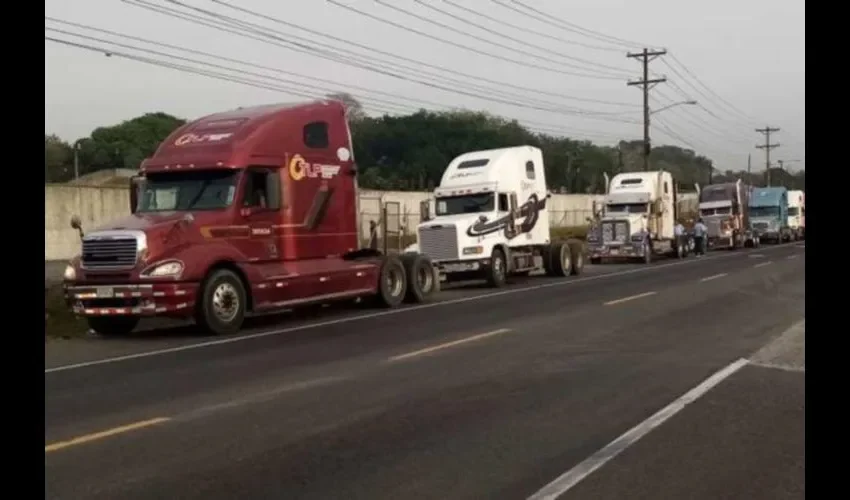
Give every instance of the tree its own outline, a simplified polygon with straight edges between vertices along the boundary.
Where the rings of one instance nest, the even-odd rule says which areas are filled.
[[[58,136],[45,134],[45,174],[46,182],[64,182],[73,178],[73,151],[71,146],[67,143],[61,140]]]
[[[336,92],[338,93],[333,93],[326,96],[327,98],[340,101],[345,105],[347,117],[350,123],[352,122],[356,123],[362,121],[366,116],[366,114],[361,103],[354,97],[350,94],[345,92]]]

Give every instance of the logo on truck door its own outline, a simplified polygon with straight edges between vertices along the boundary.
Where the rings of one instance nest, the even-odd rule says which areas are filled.
[[[546,204],[546,198],[540,199],[536,194],[532,194],[529,198],[527,202],[520,206],[519,213],[519,219],[524,219],[519,225],[519,230],[515,236],[524,233],[530,232],[535,226],[539,219],[539,212],[545,208]],[[504,230],[508,227],[509,216],[505,216],[492,221],[479,221],[467,229],[467,234],[472,237],[482,236]]]
[[[308,162],[300,155],[294,155],[290,161],[288,168],[290,176],[293,180],[298,181],[306,177],[313,178],[331,179],[339,173],[341,166],[337,165],[312,164]]]

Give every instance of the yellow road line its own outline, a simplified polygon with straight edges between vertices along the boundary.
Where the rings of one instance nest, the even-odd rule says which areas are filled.
[[[399,361],[451,347],[461,344],[509,332],[512,330],[504,328],[488,332],[475,335],[454,341],[441,344],[415,351],[389,358],[387,361],[392,362]]]
[[[614,300],[606,302],[602,305],[613,305],[633,300],[653,295],[654,295],[658,292],[652,291],[647,292]]]
[[[62,449],[121,434],[163,423],[172,419],[164,417],[159,417],[122,426],[76,437],[65,441],[56,442],[45,446],[45,453],[57,451]]]

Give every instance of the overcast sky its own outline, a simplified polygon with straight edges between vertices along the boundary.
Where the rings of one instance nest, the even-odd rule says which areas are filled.
[[[187,118],[247,105],[303,100],[332,91],[346,91],[360,99],[371,113],[400,113],[422,107],[431,109],[468,108],[514,118],[533,129],[607,144],[641,137],[641,92],[625,81],[640,78],[641,64],[625,54],[647,46],[670,51],[649,64],[654,77],[668,78],[651,91],[652,109],[696,99],[697,105],[678,105],[653,114],[652,143],[686,146],[713,159],[719,169],[745,168],[751,152],[754,170],[764,168],[764,152],[753,147],[765,139],[754,128],[781,127],[772,140],[782,143],[772,156],[794,170],[805,167],[805,0],[715,0],[711,2],[672,0],[288,0],[45,0],[46,16],[169,45],[165,47],[47,20],[46,25],[46,36],[93,47],[108,47],[114,56],[45,40],[45,131],[70,141],[86,136],[98,126],[115,124],[146,112],[161,111]],[[149,10],[139,4],[179,10],[187,20]],[[181,66],[179,70],[124,58],[122,54]],[[191,21],[230,25],[229,31]],[[213,18],[186,5],[223,17]],[[96,42],[71,33],[102,39]],[[232,10],[227,3],[249,11]],[[187,53],[181,48],[210,54]]]

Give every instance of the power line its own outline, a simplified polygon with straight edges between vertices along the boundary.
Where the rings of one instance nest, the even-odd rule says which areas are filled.
[[[509,26],[519,31],[523,31],[527,34],[529,33],[561,43],[569,45],[573,45],[592,50],[621,53],[623,49],[589,44],[581,42],[562,38],[538,31],[527,29],[483,13],[481,11],[464,6],[459,3],[452,0],[443,0],[443,2],[465,12],[491,21],[505,26]]]
[[[620,78],[616,75],[598,72],[597,74],[579,73],[554,68],[525,61],[510,58],[448,40],[414,28],[341,3],[335,0],[327,0],[328,3],[371,19],[435,41],[494,59],[548,72],[578,77],[605,80],[616,80]],[[395,6],[376,0],[376,2],[386,7],[441,27],[449,31],[458,32],[463,35],[494,45],[502,49],[522,54],[528,57],[532,57],[563,66],[587,70],[581,67],[546,58],[541,56],[514,48],[508,45],[501,44],[463,32],[454,28],[406,11]]]
[[[621,74],[626,72],[625,68],[607,65],[571,56],[565,55],[557,51],[521,40],[521,39],[509,36],[501,32],[476,23],[457,15],[434,6],[421,0],[412,0],[416,3],[431,10],[471,26],[519,44],[523,45],[564,58],[592,66],[614,71]],[[388,4],[380,0],[375,0],[378,4],[389,6]],[[463,10],[475,11],[461,7]],[[392,8],[397,9],[397,7]]]
[[[107,43],[117,46],[177,59],[181,61],[210,66],[216,69],[237,73],[234,75],[170,62],[114,50],[110,47],[99,47],[45,36],[46,40],[80,49],[106,54],[113,57],[117,57],[194,74],[268,90],[282,92],[301,97],[311,98],[322,97],[338,91],[338,89],[310,86],[290,80],[280,80],[264,75],[235,68],[200,61],[124,44],[96,39],[102,43]],[[367,107],[388,114],[403,112],[414,112],[418,109],[402,103],[367,96],[363,101]],[[533,127],[563,134],[570,133],[562,128],[552,124],[537,122],[529,122]],[[602,132],[585,131],[584,134],[600,137],[616,137]],[[268,82],[248,77],[250,76],[274,81]],[[62,30],[45,28],[52,31],[67,33]],[[84,35],[72,34],[74,36],[93,39]],[[438,107],[446,107],[442,104],[431,102]],[[298,86],[280,85],[280,82]],[[363,89],[370,92],[377,92],[373,90]]]
[[[362,69],[390,76],[397,77],[393,72],[398,72],[402,68],[414,75],[421,76],[428,73],[423,67],[450,74],[520,91],[524,94],[537,94],[569,100],[624,107],[637,107],[631,103],[581,97],[555,92],[546,91],[500,81],[458,71],[445,67],[406,57],[328,34],[318,33],[303,26],[237,6],[218,2],[232,9],[293,29],[303,31],[311,36],[313,45],[327,48],[327,50],[317,50],[312,47],[287,40],[272,34],[285,35],[279,31],[195,7],[182,5],[184,7],[215,19],[203,19],[172,8],[152,4],[144,0],[120,0],[124,3],[207,27],[291,50],[308,54]],[[317,41],[318,36],[406,62],[415,66],[410,69],[395,61],[387,62],[328,45]],[[507,92],[447,77],[443,73],[432,77],[440,82],[445,82],[477,88],[481,91],[501,94],[507,96]],[[523,99],[515,95],[510,95],[514,99]],[[239,30],[227,25],[238,25]],[[359,62],[354,65],[353,59]],[[377,69],[371,66],[382,67]]]
[[[142,0],[134,0],[128,3],[136,4],[153,11],[215,28],[242,36],[246,36],[245,31],[250,32],[263,38],[269,38],[278,42],[271,44],[314,55],[351,66],[368,70],[405,81],[420,84],[432,88],[470,97],[482,99],[497,103],[554,113],[584,116],[596,120],[628,123],[633,121],[614,117],[615,113],[598,112],[576,108],[568,108],[550,103],[538,103],[522,97],[505,98],[475,91],[466,90],[458,86],[450,86],[445,78],[436,78],[436,82],[426,80],[418,76],[407,76],[394,65],[394,70],[376,67],[374,63],[362,62],[357,59],[358,54],[349,55],[344,57],[329,51],[317,51],[312,47],[296,42],[291,42],[272,33],[278,33],[266,27],[187,5],[186,7],[217,18],[238,29],[229,29],[208,21],[189,16],[184,13],[154,6],[150,8],[149,3]],[[415,75],[416,68],[407,70]],[[172,3],[182,4],[174,0],[168,0]],[[478,86],[466,83],[467,87]],[[257,39],[249,34],[248,38]],[[315,40],[313,45],[320,45]],[[504,94],[501,90],[496,92]],[[263,39],[259,41],[268,42]]]
[[[771,150],[780,146],[779,142],[772,145],[770,141],[771,137],[771,133],[780,131],[780,128],[772,128],[768,126],[762,129],[754,129],[765,136],[765,143],[760,145],[756,145],[756,148],[760,149],[764,149],[765,153],[766,177],[766,184],[769,188],[771,184],[771,180],[770,167],[771,169],[770,154]]]
[[[650,89],[659,83],[665,82],[667,78],[661,78],[649,79],[649,63],[656,58],[666,54],[666,50],[661,50],[651,51],[646,47],[639,53],[628,53],[627,57],[641,60],[643,75],[641,80],[626,82],[630,86],[641,86],[643,97],[643,126],[644,130],[643,139],[644,143],[643,152],[643,163],[644,171],[649,171],[649,158],[651,150],[650,135],[650,118],[649,95]]]

